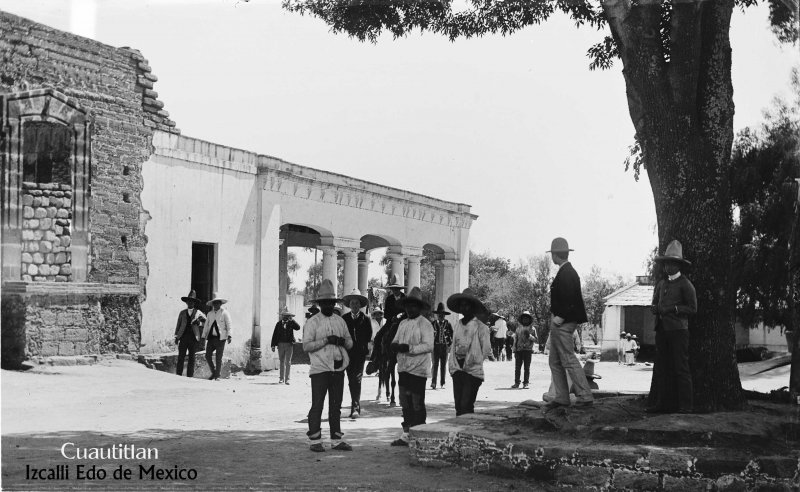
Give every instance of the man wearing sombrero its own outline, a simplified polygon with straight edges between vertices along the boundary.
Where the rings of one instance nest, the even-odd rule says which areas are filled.
[[[212,300],[208,301],[207,305],[212,307],[212,310],[208,313],[203,332],[202,338],[207,340],[205,357],[212,374],[208,379],[219,380],[223,354],[226,342],[231,344],[232,336],[232,326],[230,314],[222,305],[228,302],[226,299],[222,298],[215,292]],[[214,363],[214,354],[216,351],[216,367]]]
[[[340,421],[344,382],[344,374],[349,362],[348,350],[354,346],[344,320],[333,312],[338,301],[333,284],[329,279],[323,279],[314,302],[319,306],[320,312],[310,318],[304,325],[303,350],[309,354],[310,360],[309,374],[311,381],[311,391],[312,403],[308,415],[308,435],[311,450],[317,452],[325,451],[322,441],[321,420],[326,394],[328,398],[328,417],[332,449],[346,451],[352,450],[351,446],[342,439],[344,434],[341,430]]]
[[[693,388],[689,363],[689,335],[688,317],[697,313],[697,304],[696,291],[692,284],[681,272],[681,267],[692,264],[683,258],[682,244],[674,239],[667,247],[664,254],[655,258],[656,262],[662,265],[667,278],[659,281],[655,287],[651,309],[656,318],[656,354],[647,411],[651,413],[668,412],[691,413],[693,409]]]
[[[399,307],[404,308],[407,318],[400,322],[389,349],[397,354],[397,363],[399,398],[403,416],[401,436],[390,444],[394,446],[408,446],[410,428],[418,425],[425,424],[427,415],[425,403],[426,382],[431,370],[431,353],[433,349],[433,328],[429,320],[421,315],[421,311],[430,309],[430,305],[423,299],[419,287],[414,287],[409,294],[398,301]]]
[[[299,324],[293,319],[295,315],[289,311],[285,307],[281,310],[280,319],[275,325],[270,345],[273,352],[278,348],[279,368],[279,383],[290,384],[290,371],[295,339],[294,332],[300,330]]]
[[[479,388],[484,380],[483,362],[492,356],[492,349],[489,328],[482,320],[486,320],[488,316],[488,311],[481,301],[476,297],[471,289],[467,288],[463,292],[451,295],[447,300],[447,307],[453,311],[463,315],[454,328],[453,342],[450,349],[448,368],[453,380],[454,404],[457,416],[474,412],[474,406]]]
[[[551,300],[550,345],[549,362],[555,395],[553,400],[545,405],[547,409],[570,405],[570,390],[567,378],[568,373],[577,396],[576,406],[589,406],[593,404],[593,397],[581,365],[575,354],[573,335],[579,323],[584,323],[588,320],[582,295],[579,276],[569,261],[569,252],[574,250],[569,248],[566,239],[558,237],[551,242],[550,252],[553,261],[559,268],[551,286]]]
[[[346,370],[351,400],[351,410],[349,418],[354,419],[360,417],[361,412],[360,401],[364,365],[369,351],[369,343],[372,336],[372,325],[370,319],[360,310],[368,305],[368,299],[356,288],[348,295],[343,298],[344,304],[349,308],[349,312],[345,313],[343,317],[349,333],[353,341],[353,346],[348,352],[350,362]]]
[[[175,341],[178,345],[178,356],[176,372],[177,375],[182,375],[187,352],[188,351],[189,362],[186,373],[188,377],[193,377],[197,344],[201,337],[201,327],[205,320],[205,315],[197,308],[200,302],[196,295],[195,291],[191,290],[188,296],[180,298],[186,305],[186,309],[182,310],[179,314],[174,336]]]
[[[398,303],[405,295],[402,291],[406,288],[399,283],[396,275],[391,275],[388,285],[385,288],[389,290],[390,293],[384,302],[384,314],[387,324],[395,323],[395,318],[404,311],[403,310]]]
[[[432,323],[434,334],[434,343],[432,373],[431,389],[436,389],[436,384],[437,372],[440,373],[440,388],[445,389],[445,376],[447,369],[447,354],[452,343],[453,329],[449,322],[445,317],[451,313],[445,310],[444,303],[438,303],[437,310],[432,312],[436,317]]]

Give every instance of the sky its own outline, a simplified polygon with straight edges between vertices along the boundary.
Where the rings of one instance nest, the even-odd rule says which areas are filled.
[[[557,15],[547,22],[505,37],[499,35],[453,42],[429,33],[395,40],[385,35],[377,44],[361,43],[344,35],[333,35],[321,20],[282,11],[279,0],[137,0],[0,0],[0,9],[116,46],[139,48],[158,77],[154,88],[184,135],[274,156],[293,162],[472,206],[477,218],[470,231],[470,249],[516,260],[548,251],[552,237],[564,236],[575,251],[570,258],[584,276],[594,264],[609,274],[630,278],[644,272],[644,262],[657,241],[652,193],[645,175],[637,183],[623,163],[633,138],[620,62],[607,71],[589,71],[586,50],[606,34],[589,28],[576,29],[566,17]],[[780,46],[769,31],[766,5],[735,13],[731,31],[735,113],[734,130],[759,123],[774,95],[788,96],[790,69],[798,64],[798,48]]]

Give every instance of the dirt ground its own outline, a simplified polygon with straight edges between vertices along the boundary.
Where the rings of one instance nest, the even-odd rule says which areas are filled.
[[[351,452],[310,453],[305,435],[310,397],[308,366],[293,366],[291,385],[278,384],[277,371],[216,381],[182,378],[145,368],[135,362],[108,359],[92,366],[42,367],[25,372],[2,371],[2,489],[153,489],[367,490],[543,490],[543,484],[475,474],[458,468],[434,469],[411,466],[408,449],[388,446],[400,434],[401,408],[390,408],[385,400],[376,403],[377,377],[365,377],[362,394],[362,419],[348,420],[350,396],[345,386],[342,426],[346,439],[355,449]],[[549,371],[545,355],[534,355],[531,390],[509,389],[513,381],[513,362],[486,362],[486,379],[478,394],[477,410],[510,406],[529,399],[540,399],[549,384]],[[79,447],[106,447],[119,443],[159,449],[158,461],[112,460],[79,461],[62,458],[60,448],[67,441]],[[641,364],[631,368],[611,363],[597,363],[596,372],[604,377],[598,382],[602,390],[647,391],[653,368]],[[429,424],[454,416],[450,381],[445,389],[426,391]],[[742,370],[744,387],[764,391],[788,384],[788,368],[750,377]],[[139,476],[139,464],[171,470],[196,470],[196,480],[153,479]],[[30,468],[47,469],[68,463],[70,472],[69,481],[26,480]],[[105,469],[108,475],[104,480],[76,479],[78,464]],[[120,466],[133,470],[131,480],[115,480],[111,472]],[[328,430],[324,419],[323,434]]]

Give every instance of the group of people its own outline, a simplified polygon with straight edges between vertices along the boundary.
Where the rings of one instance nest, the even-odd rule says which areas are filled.
[[[618,344],[618,364],[635,365],[635,359],[640,347],[637,340],[637,335],[629,333],[623,332],[620,335],[620,340]]]
[[[363,312],[369,301],[357,289],[340,299],[331,281],[323,279],[303,331],[303,349],[310,357],[311,400],[307,434],[312,452],[326,451],[322,441],[322,411],[327,396],[331,449],[351,450],[341,429],[341,407],[346,373],[351,401],[350,418],[360,417],[361,384],[366,365],[367,373],[379,373],[378,399],[383,385],[393,407],[396,383],[402,412],[401,433],[392,446],[408,446],[410,429],[426,422],[425,394],[429,377],[431,389],[445,388],[447,372],[451,377],[456,415],[472,413],[484,376],[483,362],[501,359],[508,340],[515,360],[515,387],[529,388],[531,355],[539,341],[530,311],[519,313],[517,329],[510,335],[505,317],[490,312],[470,288],[450,296],[445,303],[440,303],[434,311],[416,286],[406,295],[394,276],[387,287],[390,292],[383,307],[368,315]],[[692,412],[692,383],[688,363],[688,318],[698,310],[694,286],[679,270],[690,262],[683,259],[681,244],[674,240],[656,261],[663,264],[667,277],[656,285],[651,309],[656,318],[656,359],[648,412]],[[590,407],[594,399],[587,378],[575,353],[574,336],[578,325],[587,321],[579,276],[569,261],[570,247],[565,239],[555,237],[548,252],[558,269],[550,288],[551,316],[548,338],[552,396],[544,406],[544,412],[566,406]],[[193,363],[195,343],[207,338],[206,359],[213,375],[208,379],[218,379],[225,342],[230,343],[232,331],[229,313],[221,306],[227,301],[217,296],[207,303],[213,308],[206,316],[198,308],[199,302],[194,292],[182,299],[187,307],[179,316],[174,338],[179,347],[178,375],[182,373],[186,351]],[[300,330],[291,313],[284,310],[274,330],[271,347],[278,350],[281,383],[289,384],[294,332]],[[625,362],[631,364],[638,347],[634,335],[624,334]],[[461,316],[453,327],[445,317],[453,312]],[[350,309],[348,313],[335,312],[340,300]],[[192,377],[192,362],[186,374]],[[422,315],[430,311],[432,320]]]

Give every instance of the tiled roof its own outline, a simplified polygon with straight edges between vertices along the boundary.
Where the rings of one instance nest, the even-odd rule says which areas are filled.
[[[654,286],[650,285],[643,285],[636,283],[622,288],[616,291],[604,298],[606,305],[617,306],[649,306],[652,301]]]

